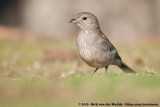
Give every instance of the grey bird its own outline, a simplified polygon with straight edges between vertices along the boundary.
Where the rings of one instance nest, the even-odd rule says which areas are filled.
[[[75,16],[75,18],[70,20],[69,23],[73,23],[77,25],[80,29],[79,33],[78,34],[77,42],[76,43],[79,54],[82,60],[90,66],[96,68],[94,71],[94,73],[100,68],[105,67],[105,72],[107,72],[108,66],[111,65],[116,65],[121,68],[124,72],[129,73],[137,73],[129,67],[123,62],[116,49],[112,44],[101,30],[100,27],[99,23],[95,15],[89,12],[81,12]]]

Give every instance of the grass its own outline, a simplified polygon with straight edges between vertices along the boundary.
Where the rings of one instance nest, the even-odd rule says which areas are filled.
[[[138,72],[140,72],[135,75],[131,74],[125,74],[120,72],[122,71],[118,68],[113,66],[109,67],[107,75],[105,77],[104,74],[103,69],[100,69],[93,77],[92,74],[93,68],[89,67],[77,58],[73,59],[68,58],[67,60],[61,60],[61,57],[58,59],[49,60],[46,56],[45,52],[49,50],[54,50],[55,48],[59,48],[69,50],[75,50],[75,43],[70,41],[64,41],[66,42],[44,39],[46,40],[39,40],[39,39],[32,41],[23,40],[18,39],[14,40],[10,39],[1,39],[0,42],[0,105],[3,107],[64,107],[74,107],[79,106],[78,103],[120,103],[160,103],[160,55],[159,57],[160,50],[160,42],[147,42],[127,45],[125,44],[115,44],[123,60]],[[63,52],[61,56],[66,55]]]

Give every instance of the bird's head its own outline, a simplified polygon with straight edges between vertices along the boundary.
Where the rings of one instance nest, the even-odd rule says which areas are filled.
[[[69,23],[73,23],[80,27],[81,29],[88,30],[86,29],[90,30],[93,30],[97,28],[99,28],[99,24],[97,19],[95,15],[91,13],[87,12],[82,12],[78,14],[77,14],[73,20],[72,18],[69,22]]]

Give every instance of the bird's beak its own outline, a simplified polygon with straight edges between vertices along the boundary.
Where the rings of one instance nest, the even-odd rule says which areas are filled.
[[[68,22],[71,23],[75,23],[73,24],[77,23],[77,20],[76,19],[72,19]]]

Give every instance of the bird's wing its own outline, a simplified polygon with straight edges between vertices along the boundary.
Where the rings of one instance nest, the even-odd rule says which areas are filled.
[[[101,30],[99,36],[103,39],[107,47],[107,49],[108,47],[110,51],[113,52],[114,52],[115,56],[116,59],[120,59],[121,61],[121,57],[119,55],[117,50],[116,49],[108,39],[106,36],[105,34],[104,36],[104,34]]]

